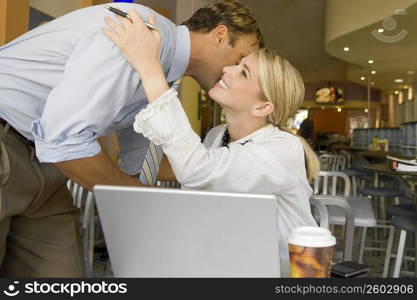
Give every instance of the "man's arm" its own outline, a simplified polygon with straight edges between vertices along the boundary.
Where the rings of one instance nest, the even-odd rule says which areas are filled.
[[[164,155],[160,164],[159,170],[157,178],[160,181],[176,181],[176,177],[172,169],[169,161],[166,155]]]
[[[87,189],[91,190],[96,184],[116,185],[139,186],[144,186],[144,185],[124,173],[113,163],[105,152],[102,149],[97,155],[90,157],[77,159],[55,163],[54,164],[65,176],[77,182]]]

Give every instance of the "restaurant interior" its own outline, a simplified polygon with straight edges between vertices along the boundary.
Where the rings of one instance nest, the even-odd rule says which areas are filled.
[[[267,46],[276,50],[300,71],[305,85],[305,98],[301,108],[288,124],[292,131],[304,137],[320,159],[320,174],[311,184],[314,191],[311,200],[312,211],[321,227],[329,228],[337,240],[332,262],[351,261],[362,265],[359,277],[416,277],[417,237],[416,225],[417,149],[417,7],[417,0],[240,0],[252,9],[262,31]],[[4,44],[27,31],[77,9],[109,2],[97,0],[0,0],[0,45]],[[81,227],[87,275],[91,277],[113,277],[113,273],[94,201],[94,194],[74,182],[67,182],[75,204],[82,209]],[[194,131],[203,138],[211,128],[225,122],[222,110],[192,78],[184,76],[179,90],[180,98]],[[134,2],[146,5],[178,24],[185,20],[197,9],[207,4],[209,0],[145,0]],[[101,138],[101,143],[114,162],[118,161],[118,143],[114,134]],[[159,181],[159,187],[180,188],[179,183],[171,181]],[[322,219],[321,210],[324,205],[327,216]]]

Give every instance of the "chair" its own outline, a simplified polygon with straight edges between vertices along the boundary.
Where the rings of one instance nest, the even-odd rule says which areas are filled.
[[[328,210],[332,207],[336,207],[342,209],[342,210],[346,216],[344,237],[344,248],[343,257],[344,261],[352,261],[352,256],[353,248],[354,218],[352,209],[343,197],[330,195],[313,195],[310,199],[310,204],[318,210],[320,217],[320,227],[324,228],[328,228]]]
[[[363,261],[363,255],[365,248],[366,227],[376,227],[376,221],[372,205],[370,199],[350,195],[350,181],[348,176],[341,172],[334,172],[320,171],[318,176],[314,182],[314,195],[327,195],[338,196],[351,207],[353,215],[353,226],[362,228],[362,236],[359,251],[359,255],[358,259],[360,263]],[[340,207],[328,207],[329,220],[329,224],[334,225],[345,225],[347,221],[346,218],[345,213]]]
[[[328,209],[331,207],[337,207],[343,210],[346,216],[345,228],[344,237],[344,243],[343,260],[348,261],[352,261],[353,243],[353,213],[352,209],[349,204],[343,198],[339,196],[323,195],[314,195],[310,197],[310,204],[314,207],[318,209],[320,217],[320,227],[324,228],[328,228]]]
[[[67,182],[67,186],[74,200],[74,206],[79,208],[81,211],[80,222],[82,245],[84,267],[85,271],[86,277],[92,277],[93,265],[94,254],[95,238],[95,215],[94,194],[87,190],[77,183],[70,180]]]
[[[314,195],[309,199],[310,205],[310,206],[318,211],[319,217],[318,225],[322,228],[329,228],[328,211],[324,201],[322,202],[318,197],[317,199]]]
[[[320,170],[327,171],[340,171],[345,169],[346,167],[346,162],[347,160],[345,156],[338,154],[323,154],[319,156],[320,166]]]
[[[181,186],[179,182],[175,181],[157,181],[156,187],[169,188],[177,188],[175,189],[181,188]]]

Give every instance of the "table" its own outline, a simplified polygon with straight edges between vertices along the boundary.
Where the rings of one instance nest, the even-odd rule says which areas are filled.
[[[408,172],[400,171],[392,170],[394,169],[388,167],[388,164],[374,164],[363,168],[365,170],[371,171],[374,172],[375,176],[375,180],[374,184],[378,185],[378,178],[379,174],[384,174],[400,176],[400,177],[405,183],[409,185],[408,181],[402,176],[411,176],[415,177],[417,176],[417,172]],[[415,232],[415,254],[414,256],[415,260],[414,264],[415,268],[415,276],[417,276],[417,229]],[[417,204],[417,196],[415,192],[414,193],[413,198],[415,203]],[[416,215],[417,213],[417,205],[416,207]],[[417,227],[417,220],[416,222],[416,229]]]

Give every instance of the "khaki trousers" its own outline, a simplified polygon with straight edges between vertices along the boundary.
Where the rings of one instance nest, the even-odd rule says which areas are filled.
[[[83,268],[79,228],[79,209],[74,207],[72,198],[66,186],[66,178],[51,164],[39,163],[32,145],[6,126],[0,125],[0,276],[13,277],[83,277]]]

